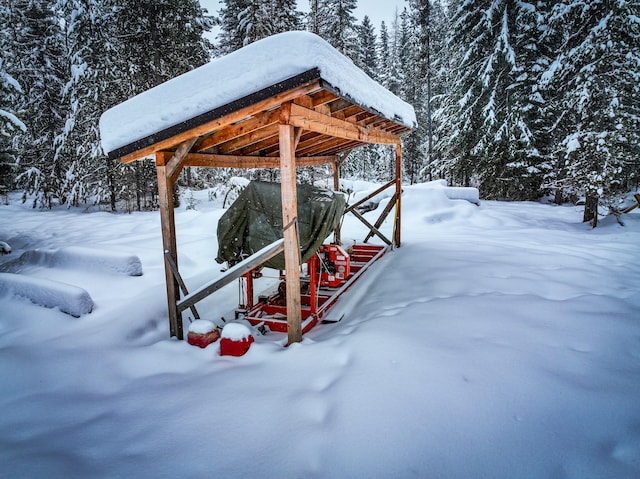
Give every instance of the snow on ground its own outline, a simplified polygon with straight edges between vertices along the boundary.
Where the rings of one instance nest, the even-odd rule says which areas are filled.
[[[2,264],[29,249],[74,246],[135,254],[140,258],[145,275],[137,277],[32,264],[24,266],[20,274],[74,284],[88,290],[95,303],[94,311],[79,318],[39,306],[0,290],[0,478],[230,477],[369,478],[640,478],[640,213],[625,215],[625,228],[608,219],[594,230],[580,223],[581,211],[572,207],[482,201],[481,206],[450,198],[435,185],[405,186],[403,200],[403,246],[383,257],[335,307],[346,313],[341,323],[319,325],[300,343],[284,349],[284,334],[258,336],[245,357],[220,357],[218,342],[203,350],[168,337],[159,217],[157,212],[131,214],[83,213],[74,210],[36,211],[15,203],[0,207],[0,239],[11,245],[13,254],[0,257]],[[221,274],[216,263],[216,223],[223,211],[204,194],[196,210],[181,210],[176,214],[181,271],[191,290]],[[237,288],[232,284],[198,306],[204,320],[228,318],[237,301]],[[361,239],[367,232],[350,217],[346,220],[343,237]],[[384,203],[366,216],[373,223]]]

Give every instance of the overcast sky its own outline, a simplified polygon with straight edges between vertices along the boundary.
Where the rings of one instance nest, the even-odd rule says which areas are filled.
[[[365,15],[369,16],[376,32],[379,33],[380,24],[383,20],[389,26],[393,18],[397,6],[399,14],[407,4],[406,0],[358,0],[358,6],[354,14],[360,22]],[[200,0],[201,5],[206,8],[210,13],[217,14],[220,4],[219,0]],[[298,7],[304,11],[308,11],[309,0],[298,0]]]

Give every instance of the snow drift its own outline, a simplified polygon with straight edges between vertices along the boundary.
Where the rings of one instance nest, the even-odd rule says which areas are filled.
[[[98,272],[139,276],[143,274],[141,261],[136,255],[106,250],[99,251],[84,247],[72,246],[58,249],[38,249],[26,251],[19,258],[19,263],[39,265],[51,268],[56,267],[88,270]]]
[[[62,312],[79,317],[92,311],[94,304],[89,294],[82,288],[60,282],[10,273],[0,273],[0,296],[9,296],[13,295],[26,298],[38,305],[48,308],[59,308]]]

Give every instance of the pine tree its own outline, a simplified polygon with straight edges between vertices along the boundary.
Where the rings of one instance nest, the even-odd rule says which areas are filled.
[[[224,7],[220,10],[221,26],[221,31],[218,36],[220,43],[216,52],[223,55],[229,53],[260,39],[276,34],[288,31],[299,30],[302,26],[302,15],[297,9],[296,0],[224,0]]]
[[[408,181],[412,184],[420,180],[421,172],[425,164],[426,152],[425,143],[426,139],[425,130],[425,110],[424,106],[425,76],[426,69],[424,60],[420,55],[420,43],[418,26],[412,13],[405,8],[400,16],[400,21],[398,50],[399,76],[402,80],[399,93],[402,98],[414,107],[418,121],[418,127],[403,138],[403,152],[405,171]]]
[[[584,194],[586,198],[584,221],[592,221],[596,226],[599,198],[611,205],[619,191],[625,187],[624,179],[630,163],[638,163],[640,159],[638,148],[640,141],[640,105],[637,100],[640,96],[640,22],[637,15],[640,10],[640,2],[623,0],[615,2],[601,2],[581,3],[560,1],[551,8],[549,18],[549,34],[561,40],[556,57],[542,77],[547,92],[556,92],[548,107],[559,116],[553,128],[552,139],[558,159],[564,163],[562,180],[565,190]]]
[[[297,0],[276,0],[270,3],[273,5],[272,10],[274,19],[272,31],[272,34],[276,34],[289,31],[299,30],[303,29],[303,15],[297,8]]]

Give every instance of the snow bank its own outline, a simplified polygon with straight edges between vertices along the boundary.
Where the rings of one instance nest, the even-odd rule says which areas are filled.
[[[9,273],[0,273],[0,295],[14,295],[26,298],[38,305],[48,308],[57,308],[61,311],[76,317],[90,313],[95,306],[89,294],[82,288],[64,283],[45,279]]]
[[[82,247],[67,247],[56,250],[44,249],[29,250],[23,253],[20,258],[21,263],[39,264],[48,267],[55,267],[81,269],[119,274],[123,274],[131,276],[141,276],[143,273],[140,259],[135,255],[112,251],[103,250],[97,251],[93,249]]]
[[[323,79],[358,104],[378,112],[411,128],[417,124],[413,107],[401,100],[369,77],[328,43],[312,33],[299,31],[278,34],[256,42],[166,82],[138,95],[103,113],[100,120],[101,143],[105,152],[110,152],[160,131],[188,120],[314,68],[318,68]]]
[[[471,203],[478,205],[480,204],[479,195],[479,191],[477,188],[469,187],[446,187],[444,191],[446,195],[449,199],[458,199],[465,200]]]

